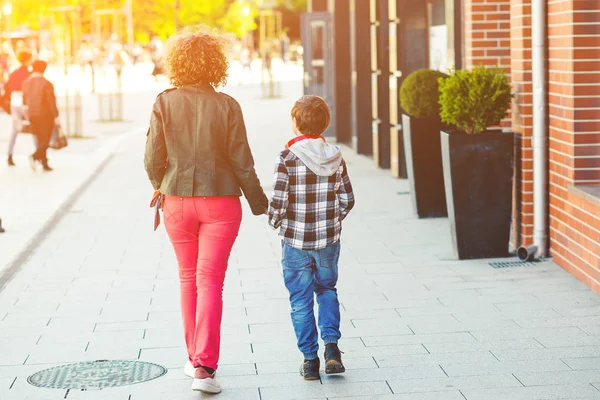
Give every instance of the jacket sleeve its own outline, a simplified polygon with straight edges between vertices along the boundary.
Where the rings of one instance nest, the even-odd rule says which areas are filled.
[[[167,153],[166,142],[164,133],[162,115],[158,105],[158,100],[154,105],[151,117],[150,126],[147,135],[144,163],[147,174],[151,183],[155,190],[159,190],[166,171],[167,163]]]
[[[343,220],[349,213],[355,205],[355,200],[353,190],[350,179],[348,175],[347,168],[345,161],[342,161],[342,167],[341,184],[337,194],[338,199],[340,207],[340,219]]]
[[[254,168],[254,161],[247,138],[247,134],[242,112],[238,103],[232,100],[228,112],[228,125],[229,129],[228,148],[228,156],[229,162],[237,181],[247,200],[254,215],[260,215],[266,213],[268,206],[268,200],[262,188]]]
[[[44,95],[46,101],[45,104],[47,104],[52,115],[55,118],[59,116],[59,113],[56,102],[56,98],[55,94],[54,87],[51,82],[47,82],[44,86],[44,90],[43,97]]]
[[[275,167],[274,180],[274,191],[273,196],[270,202],[268,213],[269,219],[269,224],[272,228],[277,229],[281,226],[282,222],[286,215],[289,201],[288,202],[289,188],[289,175],[283,159],[280,154]]]

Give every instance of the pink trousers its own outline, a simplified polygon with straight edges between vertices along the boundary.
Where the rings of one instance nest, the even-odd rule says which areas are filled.
[[[189,359],[195,367],[202,365],[217,370],[220,350],[220,335],[223,306],[222,297],[223,285],[231,250],[239,232],[242,215],[241,205],[239,197],[188,197],[166,196],[164,206],[164,216],[166,229],[175,251],[178,262],[181,292],[181,306],[185,339]]]

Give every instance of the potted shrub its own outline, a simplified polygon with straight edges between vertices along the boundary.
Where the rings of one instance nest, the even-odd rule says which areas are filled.
[[[448,212],[455,254],[460,259],[491,258],[508,256],[512,205],[513,156],[513,134],[489,127],[497,127],[506,116],[512,99],[511,88],[503,70],[478,67],[471,71],[459,70],[446,79],[440,79],[439,84],[442,121],[456,127],[456,130],[441,131],[442,159]]]
[[[438,217],[447,217],[447,212],[439,135],[443,128],[440,118],[440,111],[438,81],[448,76],[440,71],[425,69],[420,69],[408,75],[402,84],[400,92],[401,105],[404,112],[402,116],[402,127],[408,179],[414,212],[419,218]]]

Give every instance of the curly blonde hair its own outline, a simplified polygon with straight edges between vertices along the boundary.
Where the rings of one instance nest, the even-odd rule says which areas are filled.
[[[165,59],[167,72],[172,86],[179,87],[188,85],[209,84],[216,88],[225,85],[227,79],[228,61],[224,51],[224,39],[218,32],[203,25],[189,27],[168,39],[165,48]]]

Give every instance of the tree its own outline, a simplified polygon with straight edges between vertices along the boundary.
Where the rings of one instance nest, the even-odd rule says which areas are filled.
[[[249,4],[237,2],[233,2],[229,7],[225,16],[218,21],[218,25],[223,31],[231,33],[239,38],[243,38],[247,33],[256,29],[257,28],[256,19],[258,13],[257,9]]]
[[[227,7],[227,0],[134,0],[133,5],[134,25],[134,29],[136,33],[136,39],[140,41],[145,41],[149,40],[151,36],[156,35],[164,39],[174,34],[176,30],[176,20],[182,28],[183,27],[192,25],[203,24],[210,26],[217,27],[220,20],[226,15]]]

